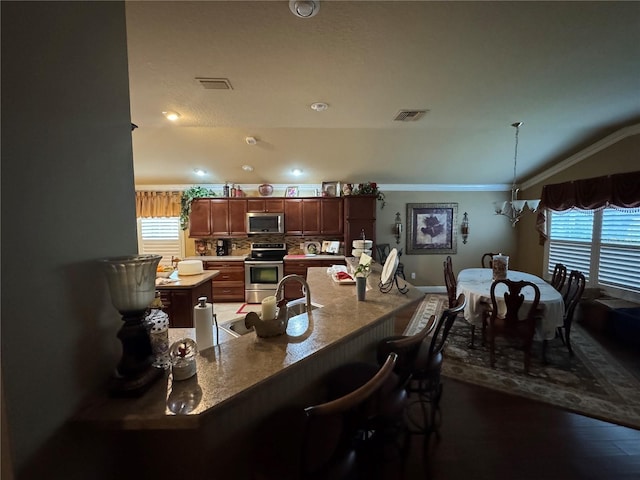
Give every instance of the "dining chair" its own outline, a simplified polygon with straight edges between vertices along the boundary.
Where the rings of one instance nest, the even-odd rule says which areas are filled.
[[[574,269],[570,273],[565,294],[563,298],[565,307],[563,321],[563,325],[557,329],[558,334],[563,342],[567,347],[571,356],[573,352],[570,341],[570,333],[576,307],[580,301],[586,285],[586,279],[583,273]]]
[[[557,291],[561,292],[566,280],[567,276],[567,269],[565,265],[561,263],[557,263],[554,268],[554,271],[550,283]]]
[[[513,281],[506,279],[493,281],[490,289],[491,301],[491,312],[489,321],[490,365],[495,368],[495,342],[497,335],[513,340],[520,340],[524,352],[524,371],[527,375],[530,369],[531,351],[537,321],[541,314],[538,308],[540,297],[540,290],[536,284],[526,281]],[[520,312],[524,302],[524,296],[522,292],[526,287],[533,290],[534,298],[524,315]],[[498,301],[495,293],[496,287],[502,284],[506,286],[507,290],[504,294],[505,309],[499,309]],[[504,315],[498,313],[504,311]]]
[[[451,256],[447,256],[445,261],[443,263],[443,269],[445,285],[447,291],[448,301],[448,308],[453,308],[457,305],[457,300],[456,296],[457,292],[457,280],[453,270],[452,261]],[[459,316],[463,317],[468,324],[471,330],[471,339],[468,348],[475,348],[475,335],[476,325],[465,318],[462,311]],[[483,344],[486,327],[486,316],[483,316],[482,332],[483,338]]]
[[[440,439],[438,415],[440,414],[440,401],[442,396],[443,386],[441,380],[441,373],[447,339],[454,321],[464,309],[466,305],[466,299],[463,294],[458,296],[454,306],[441,312],[436,323],[434,315],[424,330],[412,336],[397,336],[384,339],[378,343],[377,352],[379,363],[391,352],[398,353],[398,373],[406,382],[405,388],[409,394],[409,403],[405,412],[409,434],[424,434],[427,438],[433,433]],[[425,332],[427,328],[432,331],[431,340],[427,342]]]
[[[493,256],[498,254],[494,253],[485,253],[482,255],[481,262],[482,268],[493,268]]]
[[[355,414],[363,415],[374,410],[370,404],[392,375],[397,355],[392,353],[366,382],[334,399],[304,408],[292,407],[277,412],[269,417],[258,427],[254,436],[255,443],[251,460],[253,464],[253,478],[263,480],[271,479],[286,480],[328,480],[357,478],[357,458],[356,447],[353,440],[358,423],[354,421]]]

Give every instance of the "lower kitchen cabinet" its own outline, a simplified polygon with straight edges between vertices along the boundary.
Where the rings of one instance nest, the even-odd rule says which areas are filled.
[[[346,264],[344,259],[340,258],[341,259],[329,260],[284,260],[284,275],[296,274],[306,278],[307,272],[307,268],[312,267],[329,267],[333,265],[344,265]],[[303,297],[302,285],[296,282],[286,282],[284,292],[286,300],[291,300]],[[313,292],[311,292],[311,298],[313,301]]]
[[[208,302],[212,302],[212,281],[208,280],[195,287],[189,288],[178,288],[172,289],[166,286],[159,289],[163,306],[163,310],[169,315],[169,326],[173,328],[193,328],[194,324],[193,313],[199,297],[207,297]]]
[[[206,270],[219,270],[219,275],[213,279],[213,297],[215,302],[245,302],[245,274],[244,261],[207,261],[203,263]]]

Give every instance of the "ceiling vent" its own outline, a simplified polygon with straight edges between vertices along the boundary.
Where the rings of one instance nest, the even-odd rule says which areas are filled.
[[[394,117],[394,121],[409,122],[413,121],[417,121],[423,117],[429,110],[402,110]]]
[[[205,78],[197,77],[196,80],[202,85],[204,89],[227,90],[233,89],[228,79],[224,78]]]

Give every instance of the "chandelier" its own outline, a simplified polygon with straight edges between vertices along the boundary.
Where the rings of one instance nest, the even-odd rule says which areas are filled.
[[[494,202],[494,207],[496,215],[503,215],[509,218],[509,219],[513,228],[525,212],[527,207],[531,212],[535,212],[539,206],[540,200],[517,200],[519,189],[516,184],[516,176],[517,162],[519,129],[523,122],[517,122],[510,125],[516,129],[515,138],[515,151],[514,156],[513,179],[511,190],[511,200],[502,202]]]

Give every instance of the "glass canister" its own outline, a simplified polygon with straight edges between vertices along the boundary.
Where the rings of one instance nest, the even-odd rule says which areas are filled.
[[[509,256],[500,253],[492,257],[493,280],[502,280],[507,279],[508,269]]]
[[[172,344],[170,351],[170,355],[172,367],[173,379],[177,381],[181,380],[185,380],[194,376],[197,371],[196,357],[197,353],[197,347],[195,341],[189,338],[184,338]]]

